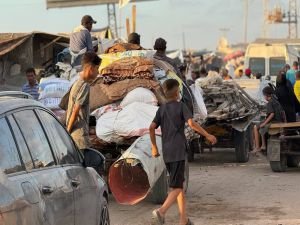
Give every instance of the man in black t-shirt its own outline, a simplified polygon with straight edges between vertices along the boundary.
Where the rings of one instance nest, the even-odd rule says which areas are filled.
[[[215,144],[217,140],[214,136],[209,134],[195,122],[193,121],[191,112],[190,112],[185,104],[181,102],[178,102],[179,96],[179,84],[177,80],[171,79],[166,81],[163,85],[164,92],[168,100],[166,104],[161,106],[157,112],[155,117],[150,127],[150,134],[152,145],[152,153],[153,157],[159,157],[159,155],[156,143],[155,131],[160,125],[162,132],[162,144],[163,158],[170,177],[169,187],[172,189],[162,207],[153,211],[153,219],[155,219],[158,224],[163,224],[165,215],[168,210],[173,204],[177,200],[180,213],[180,225],[193,224],[187,218],[186,214],[185,199],[185,194],[183,189],[185,166],[186,150],[187,146],[186,145],[187,141],[184,133],[185,123],[187,122],[191,128],[206,138],[210,143]]]

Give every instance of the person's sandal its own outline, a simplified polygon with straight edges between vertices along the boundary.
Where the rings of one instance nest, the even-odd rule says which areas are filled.
[[[262,151],[260,150],[262,149],[255,149],[251,151],[250,150],[250,154],[254,156],[259,156],[257,154]]]
[[[152,213],[152,219],[156,221],[157,224],[162,225],[166,222],[165,221],[164,217],[162,217],[158,210],[154,210]]]

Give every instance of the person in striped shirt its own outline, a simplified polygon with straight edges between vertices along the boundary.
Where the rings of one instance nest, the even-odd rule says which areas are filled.
[[[39,85],[37,80],[36,79],[36,73],[34,69],[35,68],[28,68],[26,71],[26,73],[27,83],[23,85],[22,89],[22,93],[23,92],[30,94],[35,100],[38,100],[39,94]]]

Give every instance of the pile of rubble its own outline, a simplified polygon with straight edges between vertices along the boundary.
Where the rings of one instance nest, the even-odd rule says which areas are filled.
[[[223,81],[221,77],[215,72],[210,72],[206,78],[197,80],[196,85],[200,86],[203,92],[203,96],[205,104],[207,108],[208,115],[207,118],[211,120],[230,120],[242,118],[253,115],[257,112],[258,107],[256,101],[251,98],[238,84],[233,81]]]

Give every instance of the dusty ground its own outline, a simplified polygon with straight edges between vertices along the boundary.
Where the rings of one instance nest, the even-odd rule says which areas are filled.
[[[190,178],[189,189],[187,194],[188,204],[188,215],[194,221],[195,225],[258,225],[262,224],[279,225],[300,225],[300,169],[291,169],[285,173],[273,173],[270,168],[264,156],[252,157],[249,163],[243,164],[234,164],[235,157],[233,150],[219,150],[212,153],[206,153],[198,157],[195,162],[190,164]],[[111,219],[112,225],[146,225],[151,224],[151,211],[157,207],[150,202],[145,201],[135,206],[124,206],[118,205],[111,197],[110,207]],[[167,216],[166,225],[175,225],[178,219],[177,212],[175,205]]]

